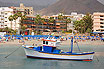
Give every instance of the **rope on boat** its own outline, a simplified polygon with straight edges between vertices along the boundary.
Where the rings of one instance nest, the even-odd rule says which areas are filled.
[[[78,42],[76,40],[75,38],[75,40],[79,51],[81,51],[78,45]]]
[[[99,63],[99,60],[95,54],[95,56],[96,58]]]
[[[6,56],[4,57],[6,58],[13,54],[15,52],[21,47],[23,46],[19,46],[18,48]]]
[[[78,45],[78,42],[76,42],[77,46],[79,51],[81,51]]]

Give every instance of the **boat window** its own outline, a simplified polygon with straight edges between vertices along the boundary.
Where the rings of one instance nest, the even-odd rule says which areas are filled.
[[[43,44],[45,44],[45,41],[43,41]]]
[[[48,45],[48,41],[46,41],[47,46]]]

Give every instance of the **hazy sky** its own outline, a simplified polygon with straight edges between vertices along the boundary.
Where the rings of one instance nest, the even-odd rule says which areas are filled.
[[[22,3],[26,6],[30,6],[34,7],[35,10],[39,10],[43,8],[45,8],[50,5],[60,0],[0,0],[0,2],[7,3],[13,6],[19,6],[20,3]],[[99,1],[104,4],[104,0],[97,0]]]
[[[40,5],[49,5],[55,3],[56,1],[60,1],[58,0],[0,0],[2,2],[12,3],[16,3],[17,4],[22,3],[30,5],[32,4],[33,6],[33,4]],[[104,0],[97,0],[99,1],[104,4]]]
[[[32,4],[45,5],[48,5],[56,2],[58,0],[0,0],[1,2],[14,3],[19,3]]]

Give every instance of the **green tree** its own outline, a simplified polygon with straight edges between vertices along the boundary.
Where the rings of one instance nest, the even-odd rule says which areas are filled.
[[[49,18],[49,23],[54,23],[55,19],[52,17]]]
[[[11,16],[13,15],[9,16],[8,20],[9,18],[9,21],[11,21],[11,28],[12,30],[12,26],[13,16]]]
[[[71,19],[69,18],[68,18],[64,21],[66,21],[66,27],[68,27],[68,24],[71,23]],[[67,28],[66,29],[67,31]]]
[[[74,25],[75,31],[76,29],[79,33],[80,31],[80,27],[81,29],[80,25],[80,21],[74,21]]]
[[[52,23],[54,24],[55,23],[55,19],[52,17],[50,17],[48,22],[49,24]],[[50,32],[52,32],[51,29],[50,30]],[[48,26],[50,27],[50,25]]]
[[[41,21],[41,16],[38,14],[37,14],[35,19],[34,22],[36,25],[36,35],[38,32],[38,25]]]
[[[21,12],[17,12],[17,16],[20,17],[22,17],[22,13]]]
[[[93,20],[92,20],[92,16],[90,14],[86,14],[86,16],[84,16],[82,20],[79,21],[76,21],[74,23],[75,30],[79,31],[82,34],[82,33],[85,33],[88,32],[89,29],[92,30]],[[90,28],[88,29],[88,28]],[[88,30],[87,30],[88,29]]]
[[[16,13],[15,15],[14,13],[13,18],[15,21],[15,30],[16,28],[16,20],[18,19],[18,15]]]
[[[80,20],[79,23],[81,31],[81,35],[82,34],[84,30],[85,24],[83,20]]]
[[[46,20],[47,19],[41,18],[42,28],[42,33],[44,29],[43,26],[43,25]]]
[[[13,32],[13,35],[16,35],[17,30],[13,30],[12,34]]]
[[[89,28],[87,28],[86,32],[89,33],[91,32],[91,29]]]
[[[21,26],[22,33],[24,33],[24,31],[25,31],[27,27],[25,26]]]
[[[93,22],[92,15],[88,13],[87,12],[86,16],[84,16],[82,20],[84,21],[85,25],[85,32],[88,28],[92,30]]]
[[[1,32],[4,30],[0,29],[0,33]]]
[[[60,20],[63,20],[64,18],[63,12],[62,14],[61,12],[58,16],[59,21]]]
[[[23,33],[24,33],[24,29],[22,28],[24,28],[23,24],[23,20],[25,20],[27,18],[26,15],[22,15],[22,13],[20,12],[18,12],[17,15],[19,18],[19,20],[20,24],[19,22],[20,27],[19,28],[22,32]],[[26,28],[25,27],[25,29],[26,29]]]
[[[11,30],[10,28],[6,27],[2,30],[4,32],[5,31],[8,35]]]
[[[23,15],[19,18],[21,18],[20,23],[20,30],[22,28],[23,24],[23,20],[26,20],[27,19],[26,15]]]

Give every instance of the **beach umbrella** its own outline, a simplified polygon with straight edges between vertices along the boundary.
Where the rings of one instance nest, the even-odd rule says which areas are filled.
[[[82,36],[85,37],[87,36]]]

